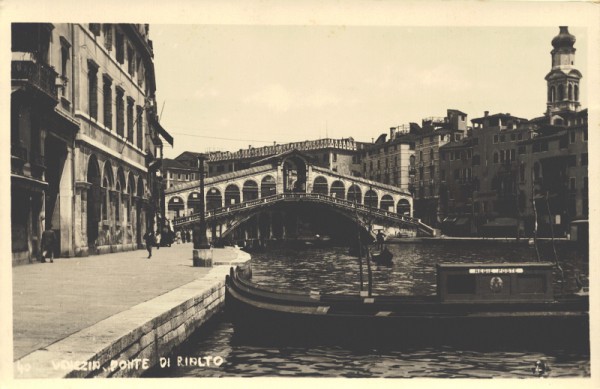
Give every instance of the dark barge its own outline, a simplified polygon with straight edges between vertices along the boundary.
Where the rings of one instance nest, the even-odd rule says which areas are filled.
[[[479,346],[506,344],[558,345],[567,344],[582,350],[589,350],[589,299],[587,295],[574,294],[555,297],[552,278],[553,263],[509,263],[437,264],[437,296],[365,296],[364,293],[352,295],[308,293],[259,286],[251,281],[252,272],[249,265],[231,270],[226,282],[226,309],[234,324],[236,335],[303,343],[307,340],[334,343],[354,341],[367,345],[395,342],[406,344],[427,343],[439,345],[461,343]]]

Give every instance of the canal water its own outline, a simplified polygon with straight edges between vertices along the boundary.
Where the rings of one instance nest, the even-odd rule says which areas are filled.
[[[590,377],[590,356],[588,351],[552,346],[552,339],[541,349],[533,349],[522,346],[499,345],[491,350],[455,346],[433,347],[397,347],[393,345],[372,347],[346,345],[340,346],[276,344],[240,338],[225,315],[221,315],[172,354],[170,368],[153,368],[146,376],[159,377],[246,377],[252,376],[315,377],[399,377],[460,378],[533,377],[532,368],[537,360],[544,360],[550,367],[549,377]],[[461,243],[437,242],[432,244],[404,243],[387,246],[394,255],[393,267],[373,267],[374,294],[435,295],[435,264],[439,262],[504,262],[537,261],[536,249],[525,245],[490,242]],[[329,293],[356,293],[360,285],[358,260],[348,255],[348,248],[331,247],[300,250],[278,249],[252,255],[253,282],[268,286],[306,291],[317,290]],[[560,245],[557,250],[567,280],[563,287],[565,293],[577,291],[575,274],[588,274],[588,254]],[[223,357],[223,363],[218,366],[190,366],[183,363],[177,366],[177,357],[208,357]],[[541,258],[547,260],[554,259],[552,247],[541,247]],[[555,291],[560,292],[562,283],[555,281]],[[561,277],[555,273],[555,280]]]

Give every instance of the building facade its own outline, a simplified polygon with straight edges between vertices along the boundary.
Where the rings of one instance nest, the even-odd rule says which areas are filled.
[[[21,23],[12,25],[13,48],[11,110],[11,149],[13,178],[12,182],[13,262],[34,261],[39,255],[39,238],[44,229],[53,229],[60,241],[56,254],[62,256],[84,255],[138,248],[141,244],[142,231],[151,227],[160,211],[160,194],[156,174],[162,154],[162,138],[172,143],[172,137],[157,123],[152,43],[149,38],[149,26],[140,24],[57,24]]]
[[[531,235],[537,221],[538,233],[547,236],[564,236],[570,232],[570,223],[579,220],[587,220],[589,213],[588,180],[587,109],[582,109],[579,101],[581,73],[575,68],[575,37],[569,33],[567,27],[562,26],[558,35],[552,40],[551,69],[545,78],[547,83],[546,115],[529,120],[502,113],[490,115],[486,111],[484,116],[472,120],[473,127],[469,138],[461,144],[445,145],[441,150],[440,158],[445,166],[442,181],[447,190],[447,222],[444,226],[446,232],[456,234],[473,234],[513,236],[519,234]]]

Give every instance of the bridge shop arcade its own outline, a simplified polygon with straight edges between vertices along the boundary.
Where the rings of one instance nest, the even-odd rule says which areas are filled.
[[[257,161],[250,168],[205,179],[206,220],[209,227],[207,232],[211,240],[215,238],[223,238],[227,240],[268,239],[302,239],[308,232],[307,224],[311,224],[314,229],[310,233],[328,234],[342,225],[354,225],[358,223],[366,232],[375,223],[385,230],[388,235],[399,236],[432,235],[434,230],[412,217],[413,196],[399,188],[365,179],[342,174],[313,164],[310,157],[296,150],[286,152]],[[190,228],[198,219],[199,190],[197,181],[173,186],[165,191],[168,218],[172,220],[175,228]],[[332,218],[336,213],[341,218]],[[349,218],[355,223],[347,223]],[[321,230],[314,228],[320,225]]]

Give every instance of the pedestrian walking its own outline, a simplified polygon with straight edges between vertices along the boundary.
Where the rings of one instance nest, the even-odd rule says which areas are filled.
[[[191,242],[191,233],[189,229],[187,230],[186,231],[186,238],[187,242]]]
[[[157,250],[161,248],[160,247],[162,237],[160,231],[157,231],[156,235],[155,236],[155,244],[157,248]]]
[[[56,243],[56,239],[55,232],[51,228],[53,227],[50,225],[42,234],[42,239],[41,243],[42,251],[41,263],[45,263],[47,258],[49,257],[51,263],[53,263],[53,260]]]
[[[376,236],[376,240],[378,245],[378,249],[381,250],[383,250],[385,237],[385,234],[383,234],[382,230],[379,230]]]
[[[148,252],[148,259],[151,258],[152,254],[152,247],[155,243],[155,238],[153,232],[150,230],[148,230],[143,237],[143,240],[144,238],[146,244],[146,248]]]
[[[181,244],[181,232],[179,229],[176,233],[176,244]]]
[[[184,229],[181,234],[182,242],[184,245],[187,241],[186,238],[187,230]]]

